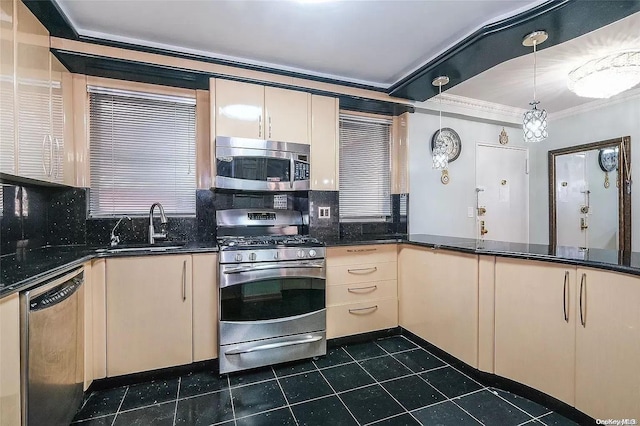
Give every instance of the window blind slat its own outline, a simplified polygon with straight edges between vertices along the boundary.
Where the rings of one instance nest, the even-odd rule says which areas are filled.
[[[340,179],[339,198],[341,219],[381,220],[391,215],[391,202],[390,155],[390,143],[391,121],[370,119],[340,115],[340,162],[339,167]]]
[[[194,100],[152,96],[136,97],[129,92],[119,95],[111,90],[106,91],[94,90],[90,92],[90,162],[91,174],[90,213],[92,217],[123,215],[147,214],[152,203],[161,202],[167,214],[195,215],[195,104]]]

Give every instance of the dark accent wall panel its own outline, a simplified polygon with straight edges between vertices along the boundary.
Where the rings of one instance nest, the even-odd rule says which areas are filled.
[[[309,191],[309,234],[321,240],[326,239],[336,240],[340,234],[339,211],[339,191]],[[330,217],[327,219],[318,217],[318,207],[330,207]]]

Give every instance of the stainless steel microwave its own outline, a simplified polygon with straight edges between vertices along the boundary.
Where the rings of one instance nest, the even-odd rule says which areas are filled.
[[[217,137],[215,150],[217,171],[215,182],[217,188],[253,191],[298,191],[310,189],[310,166],[309,162],[310,150],[310,145],[263,140],[231,137]]]

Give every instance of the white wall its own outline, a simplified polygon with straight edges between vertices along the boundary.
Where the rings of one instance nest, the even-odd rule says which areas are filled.
[[[538,144],[533,144],[530,150],[530,242],[548,244],[548,151],[559,148],[578,145],[626,136],[631,137],[632,186],[632,250],[640,252],[640,92],[622,102],[614,101],[602,107],[575,115],[557,119],[550,115],[549,124],[549,139]],[[616,185],[613,178],[612,186]]]
[[[432,169],[430,143],[432,135],[439,127],[439,119],[437,113],[416,112],[409,117],[409,171],[410,187],[409,210],[409,232],[419,234],[428,234],[470,238],[476,238],[475,218],[467,218],[467,207],[475,207],[475,164],[477,143],[492,144],[499,145],[498,138],[503,126],[484,122],[443,116],[442,125],[454,129],[460,136],[462,143],[462,150],[459,158],[449,165],[450,184],[444,186],[440,181],[441,171]],[[505,127],[509,137],[509,146],[523,146],[521,128]]]

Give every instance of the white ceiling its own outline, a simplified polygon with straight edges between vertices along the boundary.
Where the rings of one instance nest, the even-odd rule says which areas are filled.
[[[539,107],[546,109],[550,113],[555,113],[594,101],[594,99],[579,97],[567,89],[567,74],[578,66],[592,59],[628,49],[640,49],[640,13],[636,13],[614,23],[561,44],[537,52],[537,98],[541,102]],[[502,63],[446,91],[446,93],[509,106],[528,109],[533,96],[533,55],[529,54]],[[513,42],[520,43],[521,39]]]
[[[539,4],[544,0],[416,0],[412,1],[388,0],[339,1],[253,0],[58,0],[59,5],[81,35],[126,42],[260,65],[382,87],[387,87],[436,56],[483,25],[511,16]]]

